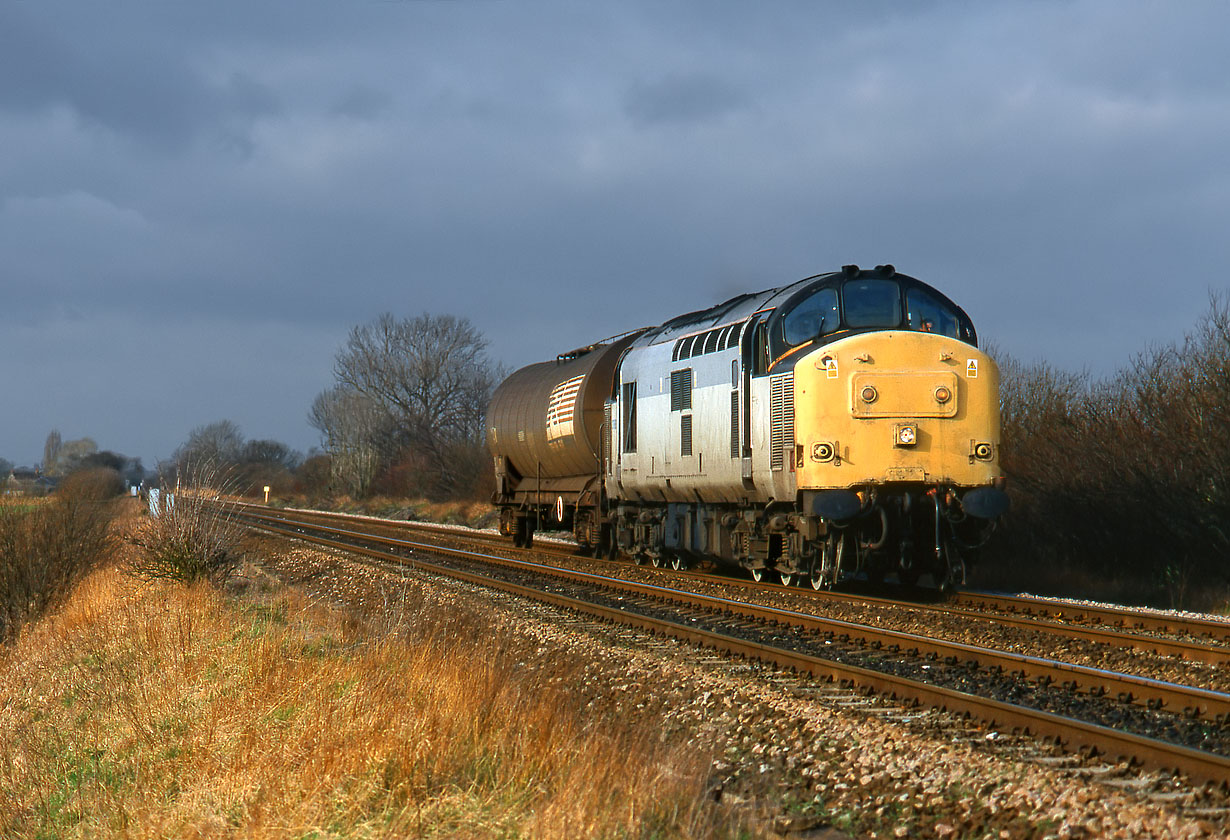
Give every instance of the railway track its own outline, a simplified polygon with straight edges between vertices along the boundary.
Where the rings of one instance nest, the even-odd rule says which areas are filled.
[[[1020,729],[1059,741],[1071,749],[1086,749],[1155,767],[1178,770],[1196,781],[1230,786],[1230,695],[1208,690],[826,618],[802,610],[784,609],[495,555],[484,551],[442,546],[389,532],[391,523],[323,515],[301,515],[244,508],[242,517],[265,530],[359,553],[380,562],[404,564],[488,586],[617,623],[696,644],[895,698],[899,702],[937,707],[977,717],[991,727]]]
[[[1184,617],[1099,605],[1072,604],[1041,598],[958,592],[941,602],[893,599],[867,593],[815,590],[805,587],[792,587],[788,590],[798,599],[832,604],[866,606],[895,610],[910,609],[925,615],[992,622],[1001,627],[1013,627],[1030,632],[1214,665],[1230,664],[1230,621]],[[286,511],[286,515],[317,521],[361,523],[366,527],[379,527],[393,533],[424,533],[445,536],[467,543],[495,546],[505,553],[520,554],[524,551],[513,547],[507,537],[444,525],[383,520],[370,517],[311,511]],[[671,580],[690,580],[753,592],[782,592],[785,587],[702,570],[681,569],[670,571]],[[575,547],[539,540],[531,551],[534,556],[549,555],[576,560]],[[259,506],[249,507],[277,517],[284,514]]]

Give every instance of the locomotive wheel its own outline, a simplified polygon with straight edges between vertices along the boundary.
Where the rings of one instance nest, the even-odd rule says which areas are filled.
[[[822,575],[814,572],[810,577],[810,582],[813,589],[818,591],[820,590],[829,588],[829,585]]]
[[[659,568],[663,565],[663,561],[661,555],[655,555],[651,557],[651,563],[654,568]]]
[[[762,580],[764,573],[764,568],[756,568],[750,570],[751,577],[755,582],[759,582]]]
[[[687,568],[687,564],[683,557],[676,555],[671,557],[670,561],[670,565],[673,570],[679,571]]]

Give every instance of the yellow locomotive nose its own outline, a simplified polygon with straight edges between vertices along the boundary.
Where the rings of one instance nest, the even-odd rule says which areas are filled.
[[[971,487],[990,485],[1000,474],[996,454],[999,436],[997,368],[991,359],[971,345],[943,335],[908,331],[885,331],[851,336],[828,344],[798,362],[795,368],[796,442],[812,457],[800,459],[797,478],[799,490],[847,488],[905,482]]]

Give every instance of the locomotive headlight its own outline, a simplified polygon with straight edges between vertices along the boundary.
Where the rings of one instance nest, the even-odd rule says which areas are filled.
[[[934,392],[934,396],[937,402],[941,404],[945,404],[951,400],[952,396],[951,390],[947,387],[942,385],[936,388]]]
[[[993,448],[991,444],[986,442],[975,442],[973,449],[973,453],[976,459],[987,461],[992,459],[993,453]]]
[[[862,400],[867,403],[873,403],[878,397],[878,393],[875,387],[868,385],[863,387],[860,395]]]
[[[904,424],[896,426],[895,439],[896,446],[914,446],[917,441],[917,427],[912,424]]]
[[[835,450],[833,444],[826,442],[814,443],[811,452],[811,457],[814,461],[821,462],[826,462],[832,460],[835,454]]]

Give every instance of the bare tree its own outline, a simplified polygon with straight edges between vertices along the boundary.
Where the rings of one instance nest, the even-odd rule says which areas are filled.
[[[354,328],[335,362],[335,375],[342,389],[363,395],[383,408],[395,421],[404,445],[415,460],[424,464],[430,473],[433,495],[450,496],[466,489],[474,459],[458,457],[458,447],[474,449],[482,446],[485,410],[498,376],[485,354],[486,341],[467,319],[431,314],[400,320],[386,313],[370,324]]]
[[[382,464],[396,451],[398,444],[398,431],[392,416],[379,402],[361,393],[339,386],[323,392],[316,398],[309,413],[309,423],[321,432],[326,450],[330,453],[330,467],[332,480],[336,488],[353,496],[365,496]]]
[[[78,469],[85,461],[98,453],[98,445],[92,438],[84,437],[84,438],[62,442],[56,448],[56,453],[53,470],[43,470],[51,475],[66,475]]]
[[[243,491],[258,494],[263,486],[270,486],[276,494],[290,490],[293,483],[293,473],[303,461],[303,455],[280,441],[267,439],[247,441],[242,448],[234,480]]]
[[[178,448],[172,458],[182,478],[184,471],[196,468],[207,468],[213,470],[225,469],[239,462],[244,444],[244,439],[239,427],[231,420],[222,420],[194,428],[190,433],[187,441]]]
[[[44,474],[54,474],[62,442],[62,438],[58,429],[53,429],[48,435],[44,446],[43,467]]]

